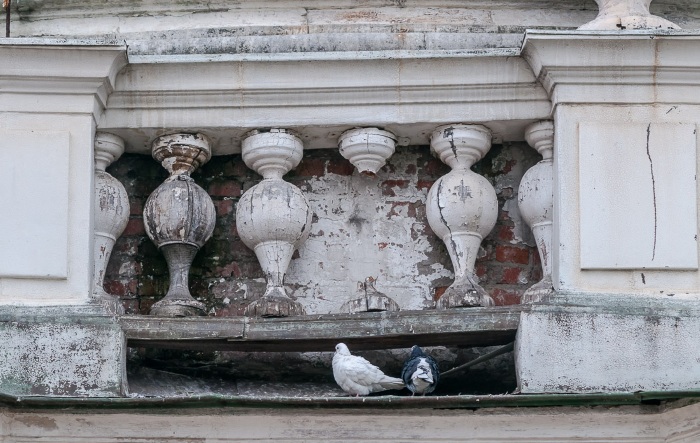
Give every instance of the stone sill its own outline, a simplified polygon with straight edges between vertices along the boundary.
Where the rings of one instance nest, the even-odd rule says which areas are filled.
[[[656,392],[576,394],[468,395],[444,396],[405,396],[383,395],[364,397],[266,397],[211,395],[184,397],[143,397],[113,398],[14,396],[0,394],[0,405],[12,409],[51,409],[68,407],[75,410],[88,410],[97,408],[106,410],[131,409],[239,408],[302,409],[392,409],[471,409],[494,408],[532,407],[597,406],[605,405],[610,406],[636,405],[650,407],[659,406],[663,402],[686,399],[684,404],[697,402],[700,395],[699,391],[672,391],[667,392]],[[663,412],[659,408],[648,412]]]
[[[338,342],[344,342],[353,350],[408,348],[415,344],[423,346],[463,346],[468,347],[504,345],[514,341],[520,318],[520,313],[528,307],[522,306],[459,309],[440,311],[411,311],[313,315],[283,318],[255,318],[245,317],[223,318],[198,317],[182,318],[162,318],[147,316],[123,316],[120,321],[130,347],[145,347],[179,349],[233,351],[294,352],[331,351]]]

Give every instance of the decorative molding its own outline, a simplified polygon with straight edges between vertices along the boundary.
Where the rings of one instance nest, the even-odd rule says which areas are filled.
[[[526,62],[517,56],[518,50],[490,50],[486,51],[457,51],[449,55],[436,51],[423,53],[390,51],[369,53],[273,54],[246,57],[212,56],[132,57],[132,62],[120,75],[99,128],[119,135],[127,140],[127,152],[148,153],[148,140],[161,134],[164,127],[207,133],[214,143],[214,155],[238,154],[244,133],[260,127],[283,127],[295,130],[304,141],[305,149],[335,148],[338,138],[344,131],[358,127],[380,127],[410,141],[413,145],[428,144],[430,134],[437,125],[453,122],[456,115],[467,121],[486,124],[492,132],[496,141],[522,140],[524,127],[535,121],[548,118],[551,107],[547,94],[537,82]],[[187,74],[197,70],[197,77]]]
[[[20,38],[0,39],[0,59],[13,61],[0,66],[0,80],[2,87],[0,94],[0,108],[9,111],[48,113],[92,113],[95,121],[99,121],[109,95],[113,90],[117,75],[127,63],[126,47],[103,41]]]
[[[700,104],[700,34],[696,31],[645,31],[612,32],[528,31],[523,45],[522,56],[530,65],[535,75],[551,97],[553,106],[566,103],[577,104]]]

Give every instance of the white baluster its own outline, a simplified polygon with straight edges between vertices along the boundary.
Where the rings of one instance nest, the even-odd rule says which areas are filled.
[[[298,165],[303,155],[303,144],[299,138],[286,129],[272,129],[267,132],[253,131],[242,142],[242,156],[246,165],[263,176],[263,180],[244,193],[236,206],[236,226],[241,239],[245,245],[254,250],[267,280],[267,289],[261,298],[251,303],[246,309],[246,315],[253,316],[278,317],[304,315],[304,310],[301,304],[291,299],[284,286],[284,278],[294,252],[308,237],[312,218],[312,212],[308,201],[299,188],[283,180],[282,176]]]
[[[446,244],[454,269],[455,279],[438,301],[437,305],[439,309],[459,307],[490,306],[494,304],[493,300],[479,284],[474,273],[474,265],[482,239],[492,230],[496,222],[498,210],[498,204],[494,187],[484,178],[469,169],[488,152],[491,146],[491,133],[486,127],[479,125],[454,125],[439,126],[431,135],[431,148],[440,159],[452,168],[450,172],[437,180],[430,190],[427,197],[427,216],[430,227]]]
[[[163,253],[168,264],[170,279],[169,289],[164,298],[152,306],[151,315],[170,317],[205,315],[205,305],[195,300],[190,293],[188,285],[189,269],[198,250],[212,235],[216,218],[215,208],[210,197],[189,175],[211,158],[210,140],[202,134],[173,134],[160,137],[153,142],[152,147],[153,156],[171,175],[149,197],[144,208],[144,222],[147,234]]]
[[[94,205],[94,252],[93,297],[97,300],[105,302],[106,306],[114,307],[120,313],[124,311],[117,298],[107,293],[103,288],[105,274],[114,244],[125,228],[128,222],[130,213],[130,207],[127,193],[123,185],[116,179],[105,171],[106,167],[119,158],[124,151],[124,141],[118,136],[98,131],[95,136],[94,150],[95,162]]]
[[[554,127],[552,121],[541,121],[529,125],[525,130],[525,137],[528,143],[542,155],[543,159],[525,173],[520,184],[518,194],[518,204],[522,217],[531,228],[536,241],[541,261],[543,276],[542,280],[524,292],[521,303],[539,302],[546,296],[553,293],[552,272],[552,231],[553,209],[553,145]]]
[[[371,175],[376,174],[385,164],[387,159],[395,152],[396,138],[393,133],[376,128],[360,128],[346,131],[339,138],[339,152],[355,166],[360,173]]]

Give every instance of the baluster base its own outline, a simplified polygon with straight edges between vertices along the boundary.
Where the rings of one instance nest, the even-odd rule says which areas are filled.
[[[466,276],[463,278],[457,279],[450,285],[437,302],[436,309],[445,309],[471,307],[482,307],[494,306],[495,303],[491,296],[477,283],[475,277]]]
[[[167,293],[164,298],[153,305],[150,311],[150,315],[164,317],[177,317],[200,316],[206,315],[206,309],[204,304],[195,300],[189,292],[188,283],[188,275],[191,264],[198,250],[197,246],[181,243],[173,243],[164,245],[160,248],[166,259],[170,272],[170,285]]]
[[[391,298],[381,293],[369,294],[360,296],[346,302],[341,306],[340,311],[344,313],[377,312],[390,311],[399,311],[400,309],[399,305]]]
[[[307,315],[302,305],[289,297],[283,287],[268,287],[264,295],[259,299],[249,304],[246,308],[244,312],[246,316],[257,317],[283,317]]]
[[[549,278],[544,278],[537,283],[536,283],[526,290],[523,295],[521,299],[521,304],[526,304],[542,302],[545,298],[553,294],[554,294],[554,290],[552,280]]]

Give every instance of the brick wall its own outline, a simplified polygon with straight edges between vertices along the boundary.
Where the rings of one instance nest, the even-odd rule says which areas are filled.
[[[302,189],[315,212],[309,241],[294,255],[286,280],[288,288],[310,313],[338,312],[340,305],[354,295],[359,281],[369,276],[377,277],[377,289],[392,297],[404,309],[427,309],[452,281],[451,263],[443,243],[430,231],[425,214],[425,201],[428,190],[435,180],[449,171],[448,167],[429,155],[427,147],[400,148],[375,178],[369,178],[358,174],[336,149],[307,151],[301,164],[284,178]],[[225,316],[240,315],[249,302],[262,294],[266,283],[254,253],[245,246],[238,237],[235,224],[236,204],[242,193],[259,182],[260,176],[246,167],[239,155],[215,157],[192,176],[208,192],[217,208],[217,221],[213,236],[197,255],[190,276],[191,294],[207,305],[210,315]],[[522,143],[494,146],[486,157],[474,167],[475,171],[487,177],[496,188],[499,202],[499,217],[496,227],[483,243],[477,263],[477,272],[482,284],[500,305],[519,303],[521,293],[542,276],[539,258],[529,229],[520,218],[517,208],[517,188],[523,173],[539,159],[537,153]],[[145,234],[142,217],[143,206],[148,196],[167,176],[165,170],[148,156],[126,154],[107,170],[125,185],[131,201],[131,218],[124,233],[115,246],[105,280],[105,290],[121,297],[128,312],[147,314],[152,304],[165,294],[168,284],[167,266],[162,256]]]

